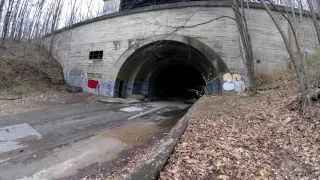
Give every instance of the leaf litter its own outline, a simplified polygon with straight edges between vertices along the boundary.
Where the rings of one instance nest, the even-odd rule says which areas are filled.
[[[296,111],[291,111],[288,106],[298,93],[297,85],[291,82],[283,85],[278,89],[259,92],[256,96],[241,98],[234,96],[203,96],[195,105],[195,110],[191,112],[192,120],[185,133],[180,140],[163,171],[160,174],[160,180],[187,179],[289,179],[320,179],[320,106],[319,102],[314,102],[310,113],[303,115]]]

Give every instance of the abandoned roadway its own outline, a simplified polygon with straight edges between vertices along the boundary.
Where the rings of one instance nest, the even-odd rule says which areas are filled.
[[[87,167],[95,163],[100,163],[116,160],[118,155],[123,151],[133,148],[139,142],[130,144],[122,138],[115,138],[117,133],[123,133],[125,138],[127,131],[118,131],[117,128],[122,127],[140,126],[148,124],[158,124],[164,121],[173,121],[180,118],[185,112],[188,105],[177,102],[158,102],[140,103],[132,105],[116,104],[73,102],[75,103],[55,104],[48,106],[44,109],[16,115],[4,117],[0,117],[0,179],[6,180],[19,179],[56,179],[73,176],[79,172],[79,170]],[[128,136],[134,136],[140,133],[140,137],[149,136],[150,139],[158,131],[154,129],[149,130],[154,132],[144,134],[138,129]]]

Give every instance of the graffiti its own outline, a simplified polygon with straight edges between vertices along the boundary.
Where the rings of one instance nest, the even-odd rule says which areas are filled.
[[[142,94],[147,95],[148,93],[148,88],[149,82],[145,82],[147,81],[143,82],[142,87]]]
[[[120,85],[120,81],[116,81],[114,87],[114,92],[113,96],[115,97],[119,97]]]
[[[99,85],[99,81],[90,79],[88,81],[88,88],[94,89],[98,89]]]
[[[241,80],[242,78],[240,74],[236,74],[226,73],[223,77],[224,84],[223,85],[223,89],[226,91],[233,91],[233,90],[239,93],[243,93],[245,90],[245,83]]]
[[[116,86],[116,82],[113,80],[104,79],[100,78],[89,78],[85,77],[82,75],[78,76],[69,76],[67,80],[68,85],[76,87],[80,87],[84,90],[83,91],[96,94],[101,94],[106,96],[113,97],[114,95],[115,90],[114,89]]]
[[[82,75],[78,76],[69,76],[69,78],[67,80],[68,84],[70,84],[72,86],[84,88],[86,83],[85,84],[86,78],[82,77],[84,76]]]
[[[127,87],[126,90],[127,88],[126,94],[128,95],[132,95],[132,93],[134,82],[132,81],[128,81],[127,83]]]
[[[207,93],[210,94],[221,95],[221,91],[222,91],[220,80],[218,78],[216,79],[215,79],[211,81],[207,84],[206,89]]]
[[[101,80],[100,83],[100,94],[102,94],[106,96],[112,97],[114,96],[114,92],[115,82],[114,80]]]
[[[104,14],[108,14],[116,12],[120,11],[119,10],[119,2],[115,1],[111,2],[106,2],[103,9]]]

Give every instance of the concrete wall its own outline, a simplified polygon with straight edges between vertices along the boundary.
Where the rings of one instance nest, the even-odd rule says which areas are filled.
[[[103,94],[107,96],[112,96],[115,94],[114,90],[117,86],[116,79],[119,68],[115,68],[115,64],[121,55],[131,46],[136,42],[145,38],[157,35],[166,34],[173,36],[176,34],[195,38],[213,49],[222,59],[231,71],[241,73],[243,68],[243,63],[240,55],[238,34],[236,24],[231,18],[222,18],[203,25],[191,28],[183,28],[175,31],[177,26],[189,26],[210,20],[217,17],[226,16],[234,17],[233,11],[228,7],[221,7],[213,5],[200,8],[198,7],[178,6],[167,9],[159,9],[151,11],[136,11],[132,14],[128,13],[102,18],[96,21],[78,26],[59,32],[55,35],[54,42],[53,55],[62,64],[67,82],[71,85],[83,87],[85,91]],[[284,67],[286,63],[287,53],[282,38],[267,13],[262,9],[251,8],[247,13],[248,22],[252,38],[254,55],[255,59],[261,61],[255,65],[259,71],[269,69]],[[308,50],[315,49],[317,45],[312,23],[309,18],[304,16],[300,28],[299,37],[304,39],[304,42]],[[98,78],[91,78],[100,82],[100,86],[96,89],[88,88],[88,80],[87,73],[96,73]],[[88,59],[90,51],[96,50],[103,50],[104,55],[102,61],[93,61]],[[278,12],[273,12],[284,30],[288,31],[288,24],[284,18]],[[192,15],[192,19],[186,21]]]

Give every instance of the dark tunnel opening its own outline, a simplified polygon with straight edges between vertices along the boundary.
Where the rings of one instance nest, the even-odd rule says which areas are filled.
[[[161,97],[173,99],[177,98],[186,100],[197,99],[202,95],[196,92],[204,93],[204,88],[207,93],[217,93],[221,90],[219,80],[215,81],[211,80],[219,74],[215,66],[216,64],[221,72],[227,69],[225,65],[218,55],[208,47],[196,41],[201,47],[196,48],[188,44],[182,42],[166,40],[161,41],[156,41],[140,47],[132,53],[132,49],[127,53],[131,53],[128,57],[122,56],[126,58],[120,61],[119,65],[121,65],[116,80],[118,84],[116,90],[115,97],[136,98],[146,98]],[[207,85],[206,80],[210,82]]]
[[[187,65],[173,65],[163,69],[155,79],[154,83],[155,91],[155,96],[160,97],[177,97],[185,99],[195,99],[199,98],[199,94],[205,86],[205,82],[201,73],[191,66]]]

